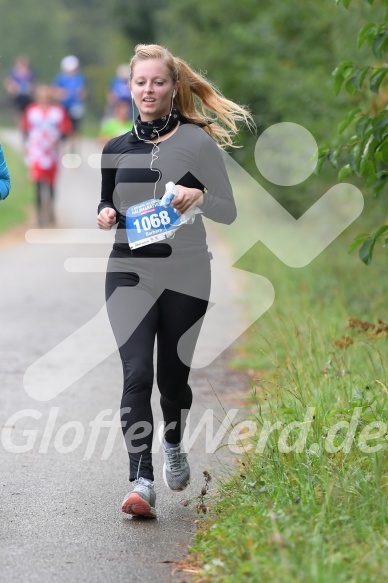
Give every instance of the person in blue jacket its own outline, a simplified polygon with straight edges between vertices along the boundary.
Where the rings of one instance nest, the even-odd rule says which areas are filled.
[[[59,102],[66,110],[71,121],[73,130],[70,136],[70,140],[71,150],[74,150],[77,136],[79,132],[80,126],[85,113],[86,84],[84,75],[80,70],[80,66],[79,59],[73,55],[68,55],[61,60],[61,72],[54,78],[54,86],[56,89],[56,96]]]
[[[8,196],[10,189],[10,176],[5,159],[2,147],[0,144],[0,200],[4,199]]]
[[[121,64],[117,68],[115,77],[111,80],[109,90],[107,96],[107,102],[105,112],[105,118],[111,118],[115,116],[115,110],[117,105],[125,101],[129,104],[128,119],[132,118],[132,97],[129,85],[129,79],[130,71],[129,66],[125,64]]]
[[[21,55],[16,58],[14,66],[9,71],[4,81],[4,86],[7,92],[10,96],[15,107],[19,112],[23,112],[26,107],[32,102],[32,98],[35,80],[35,75],[30,63],[29,58],[25,55]]]

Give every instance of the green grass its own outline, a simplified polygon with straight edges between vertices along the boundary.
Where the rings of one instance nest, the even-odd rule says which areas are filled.
[[[80,136],[90,138],[97,139],[99,134],[100,128],[100,119],[91,113],[87,112],[84,119],[83,118],[80,132]]]
[[[388,464],[387,455],[388,399],[386,353],[388,346],[387,329],[380,325],[364,330],[359,326],[350,329],[346,327],[350,317],[372,322],[380,318],[387,323],[388,282],[386,276],[387,255],[385,250],[377,249],[373,263],[368,268],[362,264],[356,253],[349,255],[346,250],[356,233],[370,228],[383,208],[378,202],[367,203],[366,210],[359,220],[307,267],[300,269],[287,268],[259,243],[238,262],[239,266],[267,277],[274,285],[276,296],[273,307],[251,327],[248,336],[235,353],[234,366],[250,370],[252,380],[248,388],[252,437],[243,438],[244,429],[240,427],[238,470],[235,475],[214,480],[216,489],[204,498],[209,511],[202,519],[191,553],[202,581],[234,582],[338,583],[384,582],[388,571]],[[375,432],[380,426],[382,435],[367,442],[367,429],[372,422]],[[300,451],[294,451],[302,427],[307,428],[306,438],[300,442]],[[286,427],[292,430],[282,446],[281,434]],[[246,289],[245,298],[247,309],[254,299]],[[368,453],[365,444],[376,447],[379,451]],[[315,417],[309,421],[304,418],[309,409]],[[267,428],[278,422],[282,423],[270,433]],[[305,422],[291,429],[289,423]]]
[[[0,202],[0,234],[4,234],[10,227],[23,223],[27,218],[29,209],[33,201],[33,192],[31,183],[28,180],[28,171],[21,158],[22,157],[5,143],[2,143],[3,148],[11,178],[11,192],[5,200]]]
[[[18,122],[19,116],[15,110],[10,104],[8,100],[0,102],[0,128],[15,128]]]

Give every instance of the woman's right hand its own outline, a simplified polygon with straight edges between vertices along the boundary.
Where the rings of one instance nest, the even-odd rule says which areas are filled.
[[[106,230],[110,230],[115,223],[116,221],[116,212],[113,208],[105,207],[99,214],[97,218],[97,224],[99,229]]]

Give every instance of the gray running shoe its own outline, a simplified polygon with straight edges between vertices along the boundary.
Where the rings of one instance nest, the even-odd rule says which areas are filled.
[[[164,444],[164,435],[163,426],[160,427],[159,434],[159,439],[161,443],[164,455],[163,476],[166,486],[174,492],[179,492],[184,490],[190,483],[190,468],[187,459],[187,453],[183,453],[181,443],[176,447],[170,448],[166,448]]]
[[[135,486],[133,490],[127,494],[123,501],[121,509],[123,512],[135,516],[142,516],[150,518],[156,518],[156,512],[155,508],[156,500],[156,495],[153,484],[152,482],[141,477],[135,481]]]

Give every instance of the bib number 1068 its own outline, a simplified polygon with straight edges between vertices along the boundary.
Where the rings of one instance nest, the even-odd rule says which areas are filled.
[[[142,233],[142,231],[149,231],[150,229],[154,229],[158,228],[162,225],[168,225],[170,222],[170,218],[168,212],[165,210],[163,210],[158,213],[154,213],[148,216],[141,217],[141,220],[137,219],[132,223],[136,226],[137,233]]]

